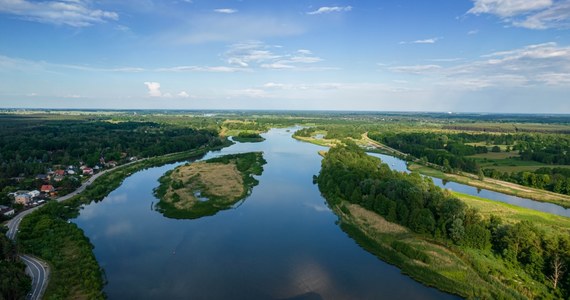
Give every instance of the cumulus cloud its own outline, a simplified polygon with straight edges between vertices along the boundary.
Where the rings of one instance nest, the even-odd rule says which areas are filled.
[[[335,6],[331,7],[323,6],[325,7],[321,7],[316,10],[309,12],[306,13],[309,15],[313,15],[326,14],[336,12],[347,12],[352,10],[352,7],[350,6],[345,6],[343,7],[339,6]]]
[[[490,14],[495,15],[505,22],[514,26],[532,29],[565,28],[570,28],[570,0],[473,0],[474,6],[466,13],[475,15],[484,14]]]
[[[221,8],[217,9],[214,9],[214,12],[224,14],[233,14],[238,12],[238,10],[230,8]]]
[[[160,97],[162,96],[162,92],[160,90],[161,85],[157,82],[144,82],[148,89],[148,95],[151,97]]]
[[[182,98],[189,98],[190,96],[186,91],[182,91],[176,95],[179,97]]]
[[[83,0],[38,1],[16,0],[0,0],[0,12],[18,16],[23,19],[42,23],[46,23],[60,25],[66,25],[74,27],[84,27],[112,20],[118,20],[119,15],[115,12],[92,8],[89,1]]]

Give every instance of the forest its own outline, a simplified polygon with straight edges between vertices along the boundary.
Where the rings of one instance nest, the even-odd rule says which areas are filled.
[[[10,201],[5,194],[20,189],[38,189],[44,182],[35,178],[39,174],[45,174],[48,169],[63,168],[70,165],[79,166],[81,162],[86,166],[93,167],[99,164],[102,158],[106,161],[116,161],[120,164],[126,162],[132,157],[149,157],[190,150],[203,146],[218,146],[223,143],[215,130],[205,130],[147,121],[143,122],[128,121],[122,122],[113,122],[97,119],[79,119],[35,118],[20,116],[12,118],[0,118],[0,204],[8,204]],[[77,178],[67,177],[61,182],[51,182],[62,194],[74,190],[80,183]],[[16,180],[16,176],[25,178]]]
[[[408,174],[390,170],[389,166],[382,163],[379,159],[369,156],[355,144],[345,140],[345,145],[334,147],[325,156],[318,179],[319,188],[331,206],[344,200],[359,205],[382,216],[388,221],[402,225],[421,236],[426,236],[443,244],[452,245],[461,251],[470,252],[487,253],[502,264],[509,266],[510,272],[524,274],[530,278],[535,285],[529,288],[534,298],[568,298],[570,294],[570,276],[564,271],[570,263],[570,238],[567,234],[543,232],[527,220],[515,223],[505,222],[496,216],[482,216],[449,193],[434,185],[431,180],[414,173]]]
[[[31,289],[31,279],[25,274],[25,265],[19,258],[16,246],[13,241],[7,238],[6,235],[5,227],[0,227],[0,274],[3,274],[0,277],[0,299],[26,299],[26,296]]]

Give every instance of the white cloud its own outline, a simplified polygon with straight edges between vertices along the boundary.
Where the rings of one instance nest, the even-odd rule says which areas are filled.
[[[543,43],[505,51],[496,52],[481,56],[480,59],[447,67],[436,65],[397,66],[388,68],[388,70],[399,73],[404,73],[416,75],[423,75],[423,80],[441,85],[446,85],[471,89],[476,89],[499,86],[539,86],[550,85],[567,86],[570,82],[570,46],[562,47],[554,43]]]
[[[555,1],[551,0],[473,0],[474,6],[466,13],[473,14],[490,14],[495,15],[502,19],[504,22],[509,23],[514,26],[531,29],[566,28],[570,28],[570,0],[559,0]]]
[[[245,69],[241,68],[222,66],[175,66],[177,67],[159,68],[155,70],[158,72],[202,72],[223,73],[229,73],[241,71],[245,71]]]
[[[552,0],[474,0],[474,6],[467,12],[473,14],[479,14],[484,13],[497,15],[501,17],[509,17],[546,8],[552,5]]]
[[[182,91],[176,95],[179,97],[182,98],[189,98],[190,96],[186,91]]]
[[[15,0],[0,0],[0,12],[15,15],[27,20],[43,23],[62,25],[66,25],[74,27],[83,27],[112,20],[118,20],[119,16],[116,12],[95,9],[90,7],[90,1],[82,0],[39,1]]]
[[[218,9],[214,9],[214,12],[224,14],[233,14],[238,12],[238,10],[230,8],[222,8]]]
[[[477,29],[473,30],[471,30],[467,32],[467,35],[475,35],[479,33],[479,30]]]
[[[250,68],[260,67],[265,69],[286,70],[284,69],[307,70],[317,70],[322,68],[307,67],[306,65],[311,65],[323,61],[320,57],[314,56],[310,50],[304,49],[298,50],[293,53],[284,53],[283,48],[279,46],[269,45],[259,41],[248,41],[231,45],[224,55],[228,64],[241,68]]]
[[[148,95],[151,97],[162,97],[162,93],[160,90],[161,85],[157,82],[144,82],[148,89]]]
[[[406,66],[402,66],[390,67],[389,70],[400,73],[421,74],[425,73],[429,73],[442,69],[442,67],[438,65],[431,64],[429,65],[420,65]]]
[[[440,38],[427,38],[429,39],[416,40],[410,43],[419,44],[433,44],[437,42]]]
[[[336,12],[347,12],[352,10],[352,7],[350,6],[343,6],[345,7],[338,6],[330,7],[324,6],[326,7],[321,7],[316,10],[309,12],[306,13],[309,15],[313,15],[326,14]]]
[[[438,41],[442,39],[443,38],[437,37],[433,37],[435,38],[430,38],[417,40],[411,41],[410,42],[404,41],[399,42],[399,44],[434,44]]]

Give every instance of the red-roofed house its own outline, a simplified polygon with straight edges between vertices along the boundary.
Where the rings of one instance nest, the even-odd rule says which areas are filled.
[[[55,191],[54,187],[51,185],[42,185],[40,191],[41,189],[41,192],[47,193],[51,193]]]
[[[59,170],[55,170],[54,173],[55,175],[64,176],[65,176],[66,173],[65,170],[57,169]]]
[[[82,171],[84,175],[93,175],[94,171],[92,168],[84,168]]]

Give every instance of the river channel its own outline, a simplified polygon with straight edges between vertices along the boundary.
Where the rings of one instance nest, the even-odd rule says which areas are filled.
[[[71,220],[81,228],[94,246],[94,253],[100,265],[105,271],[107,282],[105,292],[109,299],[377,299],[457,299],[457,297],[423,285],[400,273],[399,269],[384,262],[364,250],[342,231],[336,223],[337,217],[329,210],[316,185],[312,184],[312,176],[319,173],[321,158],[317,152],[326,148],[293,140],[290,135],[298,128],[273,129],[264,135],[266,141],[259,143],[238,143],[220,151],[211,152],[202,159],[228,154],[262,150],[267,163],[256,187],[247,199],[233,208],[209,217],[192,220],[169,219],[153,209],[157,201],[151,192],[158,184],[158,179],[165,172],[183,163],[171,164],[141,171],[132,175],[102,201],[84,206],[78,218]],[[405,163],[392,157],[380,156],[394,168],[405,167]]]

